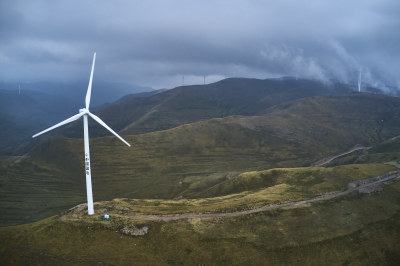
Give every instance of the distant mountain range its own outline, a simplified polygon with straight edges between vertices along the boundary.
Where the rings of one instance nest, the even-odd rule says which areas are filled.
[[[240,78],[230,78],[212,84],[204,85],[183,86],[168,90],[146,97],[125,97],[114,103],[106,106],[97,112],[103,120],[122,134],[138,134],[172,128],[180,125],[209,119],[226,117],[232,115],[256,115],[261,113],[266,109],[274,105],[306,97],[321,95],[336,95],[352,92],[352,87],[342,84],[326,84],[315,80],[287,79],[268,79],[264,80]],[[59,130],[59,134],[70,137],[81,137],[80,123]],[[91,136],[104,136],[108,133],[93,123],[91,127]]]
[[[71,115],[79,108],[80,104],[66,98],[40,92],[36,91],[25,90],[20,93],[14,90],[0,90],[0,123],[1,127],[0,134],[0,150],[8,149],[9,150],[23,143],[31,141],[31,136],[35,132]]]
[[[276,80],[270,79],[264,80],[237,78],[230,78],[208,85],[186,86],[180,87],[143,99],[130,99],[107,107],[99,111],[99,115],[111,123],[123,134],[135,134],[167,129],[184,124],[213,118],[224,117],[232,115],[256,115],[273,105],[306,97],[331,94],[331,95],[348,93],[350,88],[343,86],[339,87],[326,85],[320,82],[308,80]]]
[[[92,108],[105,122],[122,134],[137,134],[167,129],[193,122],[236,115],[255,115],[262,114],[265,110],[274,105],[306,97],[322,95],[336,95],[349,93],[355,89],[350,85],[335,83],[325,83],[313,80],[287,78],[279,79],[268,79],[264,80],[240,78],[230,78],[212,84],[204,85],[184,86],[169,90],[153,90],[125,95],[112,103],[101,101],[101,105]],[[37,83],[23,86],[32,86],[43,91],[55,88],[60,94],[51,94],[23,89],[20,95],[17,90],[0,90],[1,97],[0,122],[6,130],[2,130],[0,144],[0,154],[22,154],[35,144],[29,138],[34,133],[70,116],[83,106],[83,102],[85,90],[71,85],[59,85],[48,83]],[[64,136],[78,138],[82,137],[81,123],[77,122],[59,129],[42,139],[52,136]],[[126,86],[121,85],[116,89],[111,90],[103,89],[112,84],[103,83],[96,86],[93,95],[94,99],[103,93],[108,95],[128,90]],[[100,137],[109,134],[94,123],[90,123],[91,137]],[[109,101],[115,99],[115,95],[106,97]],[[149,90],[149,88],[140,87],[140,89]],[[14,148],[19,145],[19,149]]]

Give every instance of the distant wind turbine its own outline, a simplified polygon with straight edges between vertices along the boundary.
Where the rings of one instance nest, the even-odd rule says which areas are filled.
[[[87,190],[88,212],[89,216],[94,214],[93,200],[92,191],[91,172],[90,163],[89,138],[88,127],[88,116],[92,117],[97,122],[108,130],[117,137],[123,142],[130,147],[131,145],[127,142],[115,132],[108,126],[98,117],[90,112],[89,113],[89,108],[91,96],[91,91],[93,76],[96,54],[94,53],[93,61],[91,71],[89,83],[87,92],[85,100],[85,108],[80,109],[78,114],[75,115],[55,125],[32,136],[34,138],[42,134],[61,126],[74,121],[78,119],[83,116],[84,136],[84,143],[85,161],[86,183]]]
[[[361,84],[362,72],[361,67],[359,71],[358,86],[358,91],[360,94],[361,90]]]

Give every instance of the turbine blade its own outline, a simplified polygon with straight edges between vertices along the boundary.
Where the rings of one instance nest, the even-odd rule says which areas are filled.
[[[95,63],[96,53],[94,53],[93,61],[91,71],[89,83],[87,92],[85,100],[86,108],[87,109],[89,109],[90,102],[91,96],[91,92],[93,76],[94,68]]]
[[[98,117],[95,115],[89,112],[87,113],[96,121],[108,130],[117,137],[123,142],[130,147],[132,146],[120,136],[107,125]]]
[[[42,134],[52,130],[63,125],[74,121],[80,118],[85,113],[79,113],[57,124],[42,131],[32,136],[32,138],[34,138]]]

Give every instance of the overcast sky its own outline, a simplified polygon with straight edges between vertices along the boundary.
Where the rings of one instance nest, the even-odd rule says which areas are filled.
[[[140,0],[135,1],[99,0],[87,1],[67,0],[63,1],[43,0],[28,1],[0,0],[0,81],[11,82],[56,81],[66,82],[88,79],[93,52],[97,52],[95,79],[107,81],[132,83],[155,88],[170,88],[181,85],[185,76],[185,84],[202,84],[206,75],[206,83],[229,77],[246,77],[265,78],[285,76],[295,76],[327,80],[331,78],[356,83],[359,69],[363,70],[364,81],[380,86],[384,84],[400,86],[400,0],[305,0],[301,1],[287,0],[194,0]]]

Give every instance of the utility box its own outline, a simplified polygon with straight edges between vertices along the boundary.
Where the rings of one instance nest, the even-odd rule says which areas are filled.
[[[100,219],[105,220],[109,220],[113,217],[107,214],[104,215],[100,217],[102,218]]]

